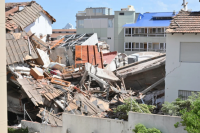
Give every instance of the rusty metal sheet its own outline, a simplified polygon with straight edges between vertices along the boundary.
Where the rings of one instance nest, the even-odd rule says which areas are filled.
[[[75,48],[75,68],[77,64],[84,64],[88,62],[91,64],[96,65],[98,64],[99,69],[100,68],[104,68],[103,63],[103,55],[102,53],[98,51],[98,47],[97,46],[83,45],[85,46],[76,45]]]

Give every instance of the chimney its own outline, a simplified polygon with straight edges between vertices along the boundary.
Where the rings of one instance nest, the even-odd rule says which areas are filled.
[[[182,3],[183,9],[181,10],[187,11],[187,5],[189,3],[185,1],[187,0],[183,0],[183,5]]]

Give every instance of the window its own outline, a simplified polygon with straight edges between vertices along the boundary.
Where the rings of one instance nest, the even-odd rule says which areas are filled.
[[[125,28],[125,36],[131,36],[131,28]]]
[[[160,49],[165,49],[164,43],[160,43]]]
[[[93,13],[96,14],[96,9],[93,9]]]
[[[130,42],[126,42],[125,45],[125,51],[131,51],[131,47],[132,43]]]
[[[193,92],[197,94],[198,94],[198,91],[194,91],[183,90],[179,90],[178,93],[178,97],[182,99],[183,100],[187,100],[189,95],[190,97],[192,93]]]
[[[135,33],[138,34],[139,32],[138,28],[135,28]]]
[[[84,20],[78,20],[77,23],[78,26],[76,27],[80,28],[84,28]]]
[[[109,39],[111,39],[111,37],[106,38]]]
[[[139,43],[136,43],[136,48],[139,48]]]
[[[156,33],[156,28],[153,28],[152,31],[154,33]]]
[[[162,28],[158,28],[158,33],[162,33]]]
[[[124,15],[124,13],[119,13],[119,15]]]
[[[140,48],[143,49],[144,47],[144,43],[140,43]]]
[[[180,45],[180,62],[184,62],[195,63],[200,63],[200,57],[199,59],[200,55],[200,51],[199,53],[200,49],[200,42],[181,42]]]
[[[152,50],[153,49],[152,44],[153,43],[148,43],[148,50]]]
[[[111,28],[113,27],[113,19],[108,19],[108,27]]]
[[[139,28],[139,33],[144,33],[144,28]]]

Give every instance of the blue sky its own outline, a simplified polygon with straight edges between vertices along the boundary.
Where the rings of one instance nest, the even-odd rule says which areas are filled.
[[[74,27],[76,26],[75,21],[76,21],[76,17],[75,16],[78,11],[83,11],[88,7],[108,7],[113,9],[113,11],[118,11],[122,8],[126,8],[129,5],[133,5],[136,10],[136,12],[142,13],[147,12],[171,12],[174,10],[179,12],[182,7],[183,0],[34,0],[38,3],[56,19],[56,21],[53,25],[54,30],[55,29],[59,29],[64,27],[67,23],[71,23]],[[188,5],[188,9],[192,9],[192,11],[200,11],[200,4],[199,0],[185,0],[189,3]],[[5,0],[5,2],[26,2],[29,0]]]

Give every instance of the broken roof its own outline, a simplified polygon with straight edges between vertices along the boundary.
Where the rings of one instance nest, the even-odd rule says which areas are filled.
[[[38,57],[33,47],[31,41],[30,43],[31,55],[29,52],[29,46],[28,37],[26,33],[22,32],[23,33],[12,33],[14,34],[8,33],[6,35],[6,58],[7,64],[13,64],[19,62],[24,62],[24,60],[34,59],[38,58]]]
[[[23,29],[32,23],[38,18],[41,16],[40,12],[42,12],[48,16],[52,21],[53,22],[57,21],[47,12],[48,11],[43,10],[43,8],[38,4],[34,1],[30,1],[32,2],[13,3],[6,3],[6,28],[9,30],[14,30],[19,27],[21,27]],[[19,6],[23,6],[25,7],[21,10],[19,10]]]
[[[124,78],[128,76],[136,74],[150,70],[156,68],[165,64],[166,56],[166,54],[162,54],[164,55],[160,55],[149,59],[134,63],[128,65],[117,69],[116,73],[119,77],[123,77]]]
[[[30,39],[32,43],[35,48],[38,48],[44,51],[48,50],[49,48],[49,44],[46,43],[37,37],[36,35],[32,34],[32,32],[30,31],[27,33],[30,37]]]
[[[200,12],[194,12],[184,11],[180,11],[177,15],[173,17],[173,21],[172,19],[170,25],[166,31],[168,33],[199,33],[200,31],[200,24],[199,26],[200,20]]]

